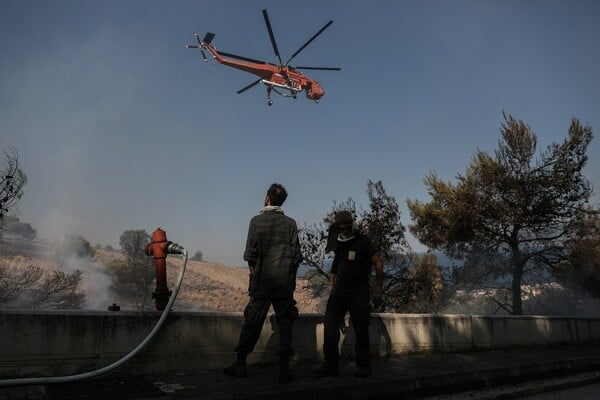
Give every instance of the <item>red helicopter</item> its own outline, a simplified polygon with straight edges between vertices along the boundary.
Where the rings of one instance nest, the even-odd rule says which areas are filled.
[[[237,91],[238,95],[260,83],[266,84],[267,89],[268,105],[272,106],[271,90],[284,97],[291,97],[296,99],[299,92],[305,90],[307,98],[314,100],[317,104],[324,93],[324,88],[316,81],[296,70],[323,70],[338,71],[342,68],[330,67],[290,67],[289,62],[294,58],[326,29],[334,22],[330,21],[326,24],[303,45],[284,63],[281,58],[266,9],[262,10],[265,22],[275,54],[279,60],[279,64],[274,64],[237,55],[217,50],[211,43],[216,34],[207,32],[202,41],[197,33],[195,35],[198,45],[186,45],[186,48],[199,48],[205,62],[207,59],[203,50],[209,51],[217,62],[227,66],[245,71],[258,76],[258,80]]]

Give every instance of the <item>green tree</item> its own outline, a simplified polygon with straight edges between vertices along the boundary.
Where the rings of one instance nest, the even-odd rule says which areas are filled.
[[[23,195],[23,188],[27,182],[27,178],[19,163],[18,154],[15,149],[10,149],[4,153],[6,165],[0,172],[0,235],[4,226],[5,218],[9,216],[11,212],[14,212],[17,204]]]
[[[553,143],[536,157],[537,135],[524,123],[504,114],[498,148],[493,155],[480,150],[476,152],[464,175],[458,175],[456,184],[442,181],[433,171],[424,180],[432,200],[426,203],[416,200],[406,201],[414,224],[409,228],[422,242],[432,248],[442,250],[452,257],[489,260],[483,264],[501,267],[500,275],[508,274],[510,279],[511,303],[501,306],[514,315],[522,314],[522,285],[524,275],[540,269],[555,269],[567,255],[568,243],[572,240],[591,193],[591,186],[581,172],[587,160],[586,150],[593,136],[591,127],[581,125],[577,119],[572,119],[567,138],[560,144]]]
[[[585,214],[581,220],[576,232],[574,238],[569,247],[570,255],[569,259],[557,268],[557,273],[561,280],[567,284],[582,289],[590,295],[596,298],[600,298],[600,212],[590,208],[590,212]]]
[[[154,266],[152,257],[147,256],[144,251],[145,247],[150,241],[150,236],[145,230],[126,230],[120,237],[120,245],[125,258],[124,260],[113,260],[107,264],[108,269],[112,272],[115,289],[133,296],[137,310],[143,310],[147,305],[150,296],[152,283],[155,278]]]
[[[12,236],[17,237],[28,240],[32,240],[36,238],[37,233],[35,229],[28,223],[24,223],[20,222],[19,218],[15,217],[9,217],[5,219],[4,234]]]
[[[308,280],[308,288],[319,297],[328,289],[327,277],[332,254],[325,252],[329,226],[336,211],[349,210],[355,216],[356,226],[372,239],[384,263],[384,282],[383,303],[377,311],[432,312],[438,307],[437,299],[441,290],[441,272],[436,259],[431,257],[423,259],[413,252],[404,237],[405,228],[400,220],[401,212],[395,199],[387,193],[381,181],[368,181],[367,190],[369,201],[369,211],[357,211],[355,203],[351,198],[341,203],[334,203],[332,209],[320,224],[306,225],[300,231],[301,250],[309,270],[305,276]]]
[[[351,211],[356,221],[356,207],[354,201],[350,198],[339,204],[334,202],[332,209],[324,218],[322,222],[314,224],[309,224],[305,223],[299,231],[299,237],[302,255],[304,259],[303,264],[309,268],[305,276],[308,283],[306,289],[310,289],[316,298],[324,295],[328,288],[328,276],[333,255],[325,251],[327,243],[328,233],[328,228],[333,221],[334,213],[340,210],[347,210]]]
[[[203,261],[203,253],[199,250],[194,253],[193,257],[190,258],[190,260],[197,261]]]
[[[123,252],[128,260],[135,262],[148,259],[144,251],[145,247],[150,241],[150,235],[144,230],[126,230],[120,237],[120,245]]]
[[[444,287],[441,268],[438,262],[437,258],[433,252],[428,252],[423,255],[419,255],[413,252],[410,252],[405,258],[405,263],[408,267],[398,268],[394,274],[388,274],[389,283],[386,286],[386,290],[384,295],[388,310],[401,313],[425,313],[438,312],[443,309],[445,304],[442,303],[442,291]]]
[[[84,258],[85,257],[94,257],[95,253],[95,249],[91,246],[90,242],[81,235],[65,235],[64,239],[61,244],[57,247],[56,254],[59,259],[64,260],[70,257]]]

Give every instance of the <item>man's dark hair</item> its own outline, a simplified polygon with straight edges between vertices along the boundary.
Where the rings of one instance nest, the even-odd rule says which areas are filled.
[[[270,205],[275,206],[281,206],[286,199],[288,195],[286,189],[282,185],[277,183],[273,183],[268,189],[267,194],[270,200]]]

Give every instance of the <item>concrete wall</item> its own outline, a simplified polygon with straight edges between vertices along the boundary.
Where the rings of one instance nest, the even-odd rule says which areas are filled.
[[[160,316],[158,312],[140,314],[133,312],[44,312],[0,311],[0,378],[10,378],[66,375],[85,372],[110,364],[128,353],[148,334]],[[540,346],[600,343],[600,318],[582,318],[523,316],[505,316],[374,314],[371,325],[371,348],[374,356],[381,357],[417,352],[448,352],[503,348],[519,346]],[[180,372],[204,369],[221,368],[235,359],[234,351],[243,318],[242,313],[193,313],[172,312],[157,335],[139,355],[115,372],[125,374],[140,374],[162,372]],[[317,361],[322,355],[323,328],[321,315],[301,315],[294,327],[294,344],[297,362]],[[278,339],[277,324],[272,316],[266,320],[261,338],[249,359],[250,363],[275,362]],[[340,341],[343,356],[352,356],[354,332],[346,321]]]

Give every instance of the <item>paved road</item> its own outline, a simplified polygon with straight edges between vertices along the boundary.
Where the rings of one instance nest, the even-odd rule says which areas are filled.
[[[550,378],[551,379],[540,379],[504,385],[494,386],[474,391],[468,391],[445,395],[435,395],[430,397],[426,397],[426,400],[507,400],[513,399],[526,400],[547,400],[551,399],[588,400],[600,400],[600,391],[597,390],[600,383],[600,369],[591,371]],[[585,397],[585,393],[591,394],[591,397]],[[587,387],[595,388],[596,392]]]
[[[564,400],[568,399],[579,400],[596,400],[600,399],[600,384],[594,384],[596,385],[591,385],[575,388],[547,393],[523,397],[519,400]]]
[[[360,380],[353,376],[354,364],[349,361],[344,362],[338,377],[315,379],[311,373],[315,365],[307,364],[294,365],[296,379],[288,384],[276,383],[277,370],[275,365],[249,365],[248,378],[234,378],[223,375],[220,370],[206,370],[183,374],[167,374],[136,376],[121,376],[115,374],[89,381],[31,387],[0,387],[0,400],[130,400],[134,399],[171,400],[205,399],[210,400],[249,399],[269,400],[352,399],[414,399],[418,398],[443,399],[444,394],[461,393],[471,390],[489,397],[465,397],[471,400],[499,398],[490,388],[507,387],[519,390],[521,397],[539,392],[528,392],[524,386],[533,381],[536,388],[541,380],[550,382],[552,390],[566,389],[564,380],[580,373],[580,379],[597,379],[600,383],[600,346],[562,347],[455,353],[410,355],[392,359],[374,361],[374,376]],[[596,374],[581,377],[583,373]],[[517,397],[502,397],[506,399]]]

